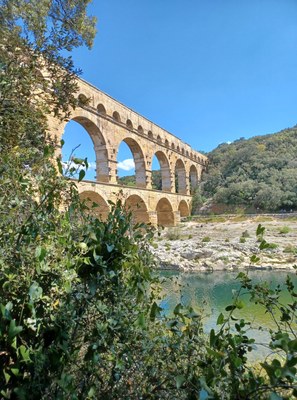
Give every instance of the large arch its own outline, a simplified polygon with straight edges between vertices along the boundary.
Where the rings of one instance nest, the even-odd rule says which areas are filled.
[[[185,200],[181,200],[179,204],[178,210],[179,210],[181,218],[182,217],[186,217],[190,215],[189,207],[186,201]]]
[[[176,162],[175,167],[175,177],[176,193],[179,193],[186,194],[187,190],[186,177],[186,173],[185,166],[182,160],[180,159],[179,158]]]
[[[145,188],[146,186],[146,169],[144,155],[142,150],[139,144],[133,139],[129,137],[125,137],[122,141],[126,143],[130,149],[132,153],[134,159],[135,167],[135,176],[136,186]]]
[[[199,180],[197,168],[193,165],[191,165],[189,174],[190,192],[193,193],[197,187],[198,185],[198,180]]]
[[[109,177],[108,156],[105,139],[96,124],[86,117],[78,115],[72,118],[71,120],[76,122],[82,126],[87,132],[92,140],[94,146],[94,150],[96,157],[96,180],[100,182],[109,182]]]
[[[110,209],[107,203],[103,197],[97,193],[93,191],[84,191],[79,194],[80,199],[84,201],[89,213],[97,217],[103,221],[107,219]]]
[[[150,222],[149,218],[148,209],[144,201],[140,196],[136,195],[131,195],[126,199],[125,204],[125,208],[132,213],[132,219],[134,223],[148,223]]]
[[[157,151],[154,155],[156,156],[158,160],[160,165],[161,175],[162,187],[162,191],[171,191],[172,184],[171,183],[171,174],[169,162],[165,153],[161,151]]]
[[[157,221],[158,225],[167,226],[173,226],[175,225],[175,221],[173,209],[171,204],[168,199],[164,198],[163,198],[158,201],[156,208],[157,216]]]

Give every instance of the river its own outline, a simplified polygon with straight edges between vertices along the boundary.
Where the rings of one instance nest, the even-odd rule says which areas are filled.
[[[209,332],[212,328],[216,329],[216,322],[218,317],[221,312],[226,315],[229,314],[224,310],[232,301],[232,293],[239,289],[240,285],[236,277],[238,273],[231,272],[217,271],[208,274],[202,273],[184,273],[173,271],[162,271],[161,275],[164,279],[163,286],[164,298],[161,302],[161,306],[165,313],[170,313],[176,304],[181,303],[185,305],[190,305],[196,310],[203,310],[205,331]],[[275,325],[269,316],[262,307],[249,301],[249,297],[246,293],[242,298],[245,306],[240,310],[236,310],[235,316],[246,320],[252,323],[253,328],[249,332],[249,336],[255,338],[257,348],[254,357],[252,354],[251,359],[255,359],[267,354],[267,350],[265,346],[269,341],[269,328],[274,329]],[[287,273],[283,272],[263,271],[250,271],[249,276],[254,284],[267,281],[272,288],[278,285],[282,288],[281,299],[285,304],[293,300],[285,289],[285,281]],[[297,276],[293,273],[289,273],[296,287],[297,287]],[[261,326],[261,330],[257,329]]]

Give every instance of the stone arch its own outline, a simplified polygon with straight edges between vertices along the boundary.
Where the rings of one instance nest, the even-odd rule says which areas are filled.
[[[162,140],[159,134],[157,137],[157,142],[162,143]]]
[[[167,198],[163,198],[158,201],[156,208],[157,216],[157,221],[158,225],[167,226],[173,226],[175,225],[175,221],[173,209],[171,204]]]
[[[186,179],[186,173],[185,166],[182,160],[180,159],[179,158],[176,162],[175,167],[175,179],[176,193],[181,193],[186,194],[187,190]]]
[[[154,155],[156,156],[158,160],[160,165],[161,175],[162,187],[162,191],[171,191],[171,174],[169,162],[167,157],[164,152],[160,151],[157,151]]]
[[[144,132],[143,128],[140,124],[138,127],[138,132],[141,134],[145,133]]]
[[[180,152],[180,147],[179,144],[176,148],[177,152]]]
[[[139,196],[137,195],[131,195],[126,199],[125,204],[125,206],[126,210],[131,212],[132,214],[132,221],[135,223],[148,223],[150,222],[149,217],[148,210],[144,200]]]
[[[132,153],[135,165],[135,172],[136,186],[139,187],[146,187],[146,167],[145,163],[144,154],[141,147],[138,143],[138,142],[133,139],[129,137],[127,137],[122,140],[123,141],[127,144],[130,149]]]
[[[172,141],[171,148],[174,150],[175,149],[175,145]]]
[[[189,157],[189,151],[187,149],[186,154],[186,156]]]
[[[186,154],[185,153],[185,151],[183,147],[181,150],[182,155]]]
[[[70,119],[80,124],[87,132],[93,141],[96,158],[96,180],[103,182],[109,182],[109,177],[108,156],[105,139],[97,125],[88,118],[84,116],[79,115],[74,116]]]
[[[186,217],[190,215],[190,213],[188,205],[186,201],[185,200],[181,200],[179,204],[178,210],[179,210],[181,218],[182,217]]]
[[[165,146],[168,147],[169,147],[169,143],[168,139],[165,139]]]
[[[131,120],[129,119],[128,118],[126,122],[126,126],[127,126],[129,130],[133,130],[133,125]]]
[[[191,165],[189,175],[190,190],[192,194],[195,189],[197,187],[199,178],[197,168],[193,165]]]
[[[151,139],[153,139],[153,135],[152,131],[149,130],[148,133],[148,137]]]
[[[114,111],[112,117],[113,115],[113,119],[118,122],[121,122],[120,114],[116,111]]]
[[[110,209],[107,202],[105,200],[102,196],[95,192],[86,190],[80,193],[79,196],[81,200],[84,200],[88,213],[95,216],[103,221],[107,219]]]
[[[98,113],[102,115],[106,115],[106,110],[103,104],[101,104],[101,103],[97,105],[97,109]]]

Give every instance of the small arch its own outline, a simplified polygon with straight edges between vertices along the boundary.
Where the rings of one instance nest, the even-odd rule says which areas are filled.
[[[159,134],[157,137],[157,142],[162,143],[162,140]]]
[[[97,193],[93,191],[84,191],[79,194],[80,199],[85,202],[84,203],[87,208],[87,212],[103,221],[107,219],[110,209],[107,202],[105,200],[102,196]]]
[[[175,167],[175,183],[176,193],[181,193],[186,194],[187,190],[186,179],[186,173],[185,166],[182,160],[180,159],[179,158],[176,162]]]
[[[148,133],[148,137],[151,139],[153,139],[153,134],[151,130],[149,130]]]
[[[165,146],[169,147],[169,142],[166,138],[165,141]]]
[[[168,199],[164,198],[163,198],[158,201],[156,208],[157,216],[157,221],[158,225],[167,226],[173,226],[175,225],[175,221],[173,209],[171,204]]]
[[[182,217],[186,217],[190,215],[189,208],[187,202],[185,200],[181,200],[179,204],[178,210],[179,210],[181,218]]]
[[[169,162],[165,153],[161,151],[158,151],[154,154],[157,158],[160,165],[161,177],[161,190],[166,191],[171,191],[171,174]]]
[[[194,159],[193,158],[193,153],[191,151],[190,156],[190,158]]]
[[[175,148],[175,145],[176,144],[172,143],[171,146],[171,147],[174,151]]]
[[[182,155],[184,155],[185,151],[183,147],[181,150]]]
[[[139,196],[137,195],[132,195],[127,198],[125,202],[125,206],[126,210],[132,213],[132,219],[133,223],[148,223],[150,222],[147,207],[144,200]]]
[[[189,153],[190,152],[186,151],[186,156],[189,157]]]
[[[103,104],[101,104],[101,103],[97,105],[97,109],[98,113],[102,115],[106,115],[106,110]]]
[[[78,95],[78,102],[80,106],[82,106],[87,105],[88,101],[88,100],[87,96],[81,93],[81,94]]]
[[[190,186],[190,192],[193,193],[198,185],[198,173],[197,169],[193,164],[190,168],[189,176]]]
[[[118,122],[121,122],[120,114],[116,111],[114,111],[112,117],[113,115],[113,119]]]
[[[133,130],[133,125],[131,120],[129,118],[128,120],[127,118],[126,125],[128,128],[128,129]]]
[[[143,135],[144,131],[141,125],[139,125],[138,127],[138,131],[141,135],[142,133]]]
[[[179,144],[176,148],[177,151],[180,152],[180,149]]]

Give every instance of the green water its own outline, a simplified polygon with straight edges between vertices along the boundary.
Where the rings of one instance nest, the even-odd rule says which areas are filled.
[[[164,279],[163,287],[165,298],[162,300],[161,305],[165,313],[170,313],[177,303],[181,303],[185,305],[190,305],[197,310],[202,310],[204,317],[204,323],[205,331],[209,332],[212,328],[216,329],[216,323],[218,316],[221,312],[226,315],[229,314],[224,310],[232,301],[232,291],[238,290],[240,286],[236,278],[239,273],[217,271],[209,274],[201,273],[183,273],[174,271],[162,271],[161,275]],[[242,318],[252,323],[252,328],[249,332],[249,336],[256,340],[256,358],[264,354],[267,354],[266,345],[269,341],[269,328],[275,329],[275,325],[270,317],[260,305],[256,305],[249,301],[249,295],[243,295],[244,307],[240,310],[236,310],[235,317]],[[284,284],[287,274],[279,271],[275,272],[269,271],[253,271],[248,274],[254,284],[267,281],[271,287],[275,287],[279,284],[283,289],[281,295],[282,302],[287,303],[293,300],[285,289]],[[290,275],[297,288],[297,278],[296,274],[292,273]],[[261,327],[260,331],[257,329]]]

